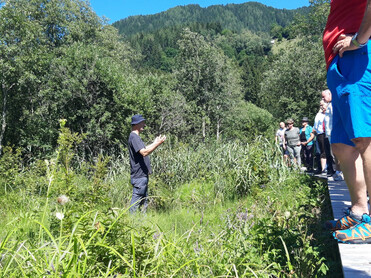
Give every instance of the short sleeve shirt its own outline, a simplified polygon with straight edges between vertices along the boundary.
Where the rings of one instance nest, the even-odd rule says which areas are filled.
[[[285,134],[285,138],[287,142],[287,145],[291,146],[295,146],[299,144],[300,144],[300,131],[297,127],[293,127],[290,131],[290,129],[286,129]]]
[[[283,141],[284,133],[286,129],[285,128],[281,128],[277,130],[276,135],[277,136],[279,140],[279,144],[282,145],[283,143]]]
[[[325,114],[321,112],[318,112],[315,118],[313,129],[315,130],[317,134],[321,134],[324,133],[323,124],[323,123],[325,119]]]
[[[305,131],[305,141],[309,140],[311,134],[313,130],[312,126],[308,125],[307,124]],[[308,146],[313,145],[313,141],[312,141],[307,144]],[[302,134],[303,130],[303,128],[300,129],[300,134]]]
[[[332,49],[337,41],[338,37],[342,34],[353,34],[357,32],[359,28],[363,18],[367,4],[367,0],[331,0],[331,4],[330,13],[328,17],[327,23],[323,35],[323,44],[325,55],[326,63],[328,68],[332,60],[338,53],[333,53]]]
[[[137,178],[148,177],[148,175],[152,173],[152,172],[149,155],[144,157],[138,152],[142,149],[145,148],[145,145],[137,133],[131,132],[129,137],[128,144],[129,154],[130,158],[131,174],[131,178]]]

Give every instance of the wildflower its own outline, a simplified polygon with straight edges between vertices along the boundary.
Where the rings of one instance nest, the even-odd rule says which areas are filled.
[[[157,232],[153,234],[153,239],[156,240],[161,236],[162,236],[163,233],[162,233]]]
[[[64,214],[59,212],[58,213],[57,211],[56,216],[59,220],[62,220],[64,218]]]
[[[290,218],[291,214],[289,211],[286,211],[284,214],[285,218],[288,218],[286,219]]]
[[[237,214],[237,219],[239,219],[241,221],[246,221],[248,217],[248,213],[246,212],[241,212]]]
[[[62,195],[57,198],[57,202],[62,205],[65,205],[69,200],[69,199],[66,195]]]

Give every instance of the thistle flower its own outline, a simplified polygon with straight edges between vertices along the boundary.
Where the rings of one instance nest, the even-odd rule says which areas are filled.
[[[68,201],[69,203],[69,199],[66,195],[62,195],[57,198],[57,202],[61,205],[65,205]]]
[[[62,220],[64,218],[64,214],[59,212],[58,213],[57,211],[56,216],[59,220]]]

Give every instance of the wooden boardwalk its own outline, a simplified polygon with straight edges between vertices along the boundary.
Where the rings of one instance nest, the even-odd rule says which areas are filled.
[[[371,277],[371,244],[355,244],[357,245],[339,243],[339,250],[342,263],[344,278]],[[345,181],[328,181],[328,185],[331,202],[334,218],[338,219],[344,215],[343,211],[351,205],[349,193]]]

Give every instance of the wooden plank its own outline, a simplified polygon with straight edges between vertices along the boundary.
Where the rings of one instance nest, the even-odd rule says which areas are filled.
[[[342,263],[343,269],[344,278],[367,277],[371,277],[371,244],[347,244],[339,243],[339,250]],[[328,185],[331,202],[334,218],[338,219],[344,215],[344,210],[351,205],[349,193],[345,181],[328,181]]]

